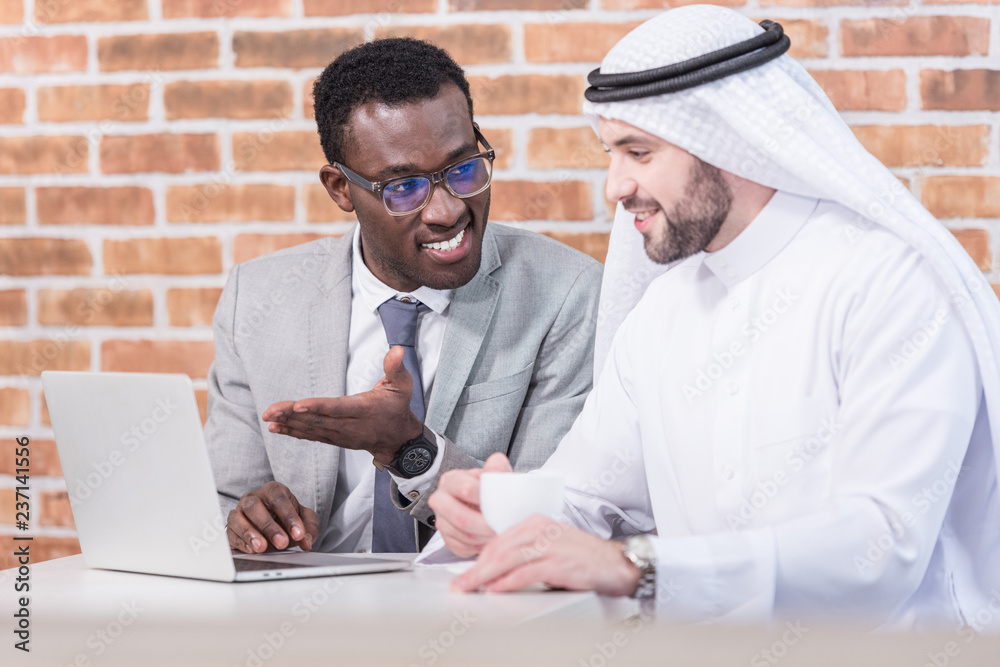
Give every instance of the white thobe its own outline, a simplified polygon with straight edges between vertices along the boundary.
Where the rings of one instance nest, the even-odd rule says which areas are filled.
[[[600,537],[656,532],[659,614],[687,619],[759,621],[777,618],[816,617],[894,627],[976,624],[975,618],[1000,544],[993,456],[978,370],[970,342],[943,288],[921,256],[892,234],[861,219],[838,204],[778,192],[745,231],[720,251],[690,257],[653,282],[617,333],[605,367],[578,420],[543,469],[567,477],[567,517]]]

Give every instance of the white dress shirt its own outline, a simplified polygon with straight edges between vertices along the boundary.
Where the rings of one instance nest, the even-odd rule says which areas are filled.
[[[775,618],[818,617],[891,626],[959,625],[976,615],[967,602],[969,576],[955,576],[965,562],[983,574],[982,555],[997,552],[1000,517],[994,516],[996,480],[978,370],[970,342],[945,293],[920,255],[891,233],[865,222],[838,204],[778,192],[746,230],[721,251],[689,257],[654,282],[617,332],[605,367],[579,418],[543,469],[567,477],[567,517],[600,537],[656,532],[659,614],[688,619],[757,621]]]
[[[353,241],[352,294],[346,382],[347,395],[368,391],[384,376],[383,361],[389,347],[377,308],[388,299],[407,296],[417,299],[429,308],[418,315],[416,352],[420,366],[425,403],[429,403],[434,380],[440,357],[453,290],[436,290],[423,286],[412,292],[399,292],[383,284],[365,264],[361,254],[360,228],[356,228]],[[345,552],[371,551],[375,471],[372,455],[365,450],[342,449],[336,487],[329,523],[323,530],[318,549],[322,551]],[[438,454],[431,468],[423,474],[408,480],[393,475],[401,493],[412,501],[418,499],[431,483],[440,468],[446,441],[439,436],[437,440]]]

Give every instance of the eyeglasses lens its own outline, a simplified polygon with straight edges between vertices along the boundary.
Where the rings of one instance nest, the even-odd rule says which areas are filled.
[[[383,198],[388,209],[394,213],[408,213],[421,208],[429,197],[431,184],[427,177],[419,176],[418,177],[399,179],[387,184],[383,190]],[[460,196],[472,196],[482,191],[489,184],[491,176],[491,163],[487,158],[477,157],[454,166],[445,175],[448,185],[454,193]]]

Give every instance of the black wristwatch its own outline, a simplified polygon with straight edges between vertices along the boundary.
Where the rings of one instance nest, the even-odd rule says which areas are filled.
[[[390,464],[383,466],[391,473],[406,480],[424,474],[433,464],[437,454],[436,435],[425,424],[422,433],[417,437],[403,444]],[[372,460],[378,469],[382,471],[383,467],[378,461]]]

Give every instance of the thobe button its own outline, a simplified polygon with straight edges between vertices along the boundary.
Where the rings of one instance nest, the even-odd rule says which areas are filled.
[[[733,468],[727,465],[722,471],[722,477],[727,481],[732,481],[735,477],[735,472]]]
[[[415,491],[412,491],[407,494],[410,499],[414,500],[418,499],[420,495],[418,491],[414,490]]]
[[[427,524],[433,528],[436,524],[436,519],[435,515],[430,515],[427,520]]]
[[[730,307],[734,310],[738,308],[740,304],[739,299],[732,297],[734,298],[730,298],[728,302]]]
[[[736,395],[739,391],[739,386],[735,383],[730,383],[727,387],[727,391],[729,395]]]

